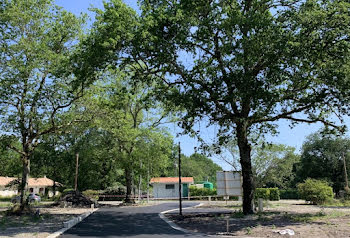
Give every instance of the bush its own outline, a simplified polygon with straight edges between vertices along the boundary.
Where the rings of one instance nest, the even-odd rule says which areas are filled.
[[[62,195],[76,190],[72,189],[74,188],[67,188],[62,191]]]
[[[333,192],[332,187],[329,186],[327,182],[319,180],[307,178],[303,183],[298,184],[298,191],[300,195],[300,197],[315,204],[323,204],[328,201],[332,199],[333,199]]]
[[[216,189],[211,190],[207,188],[198,188],[194,186],[190,186],[190,196],[213,196],[217,195]]]
[[[83,195],[91,199],[98,200],[99,198],[99,196],[100,192],[96,190],[86,190],[82,192]]]
[[[269,188],[270,193],[269,198],[270,201],[278,201],[280,200],[280,196],[279,189],[277,188]]]
[[[276,201],[280,200],[279,188],[256,188],[255,193],[255,198],[261,198],[265,200]]]
[[[0,196],[0,201],[3,202],[10,202],[12,198],[13,197],[15,196]]]
[[[284,190],[279,190],[280,194],[280,199],[300,199],[300,197],[298,193],[298,190],[296,189],[286,189]]]
[[[270,198],[270,192],[269,188],[256,188],[255,193],[255,198],[261,198],[267,200]]]

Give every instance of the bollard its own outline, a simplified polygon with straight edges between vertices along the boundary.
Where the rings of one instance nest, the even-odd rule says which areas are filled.
[[[208,202],[210,205],[211,201],[211,196],[208,196]]]
[[[94,209],[94,204],[91,204],[91,209]]]
[[[258,200],[258,210],[259,212],[263,212],[263,200],[264,199],[260,198]]]

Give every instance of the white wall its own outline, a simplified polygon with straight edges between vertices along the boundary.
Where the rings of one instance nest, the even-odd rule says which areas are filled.
[[[0,196],[4,196],[6,197],[10,196],[17,195],[18,191],[17,193],[17,190],[0,190]]]
[[[153,186],[153,194],[154,198],[170,198],[179,197],[179,188],[178,183],[154,183]],[[174,185],[174,189],[166,189],[166,184],[172,184]]]

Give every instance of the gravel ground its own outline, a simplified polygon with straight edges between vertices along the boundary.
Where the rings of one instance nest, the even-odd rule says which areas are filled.
[[[175,214],[167,214],[167,216],[181,227],[193,231],[213,235],[222,235],[248,237],[289,237],[289,235],[282,235],[277,232],[288,228],[294,231],[295,235],[290,237],[320,238],[337,237],[350,237],[350,208],[346,207],[340,208],[324,208],[312,205],[307,205],[304,201],[298,200],[284,200],[276,202],[270,202],[265,205],[264,212],[260,214],[245,216],[241,213],[239,203],[232,203],[228,206],[222,202],[206,203],[203,206],[187,211],[182,218]]]
[[[71,219],[90,210],[85,208],[40,208],[40,217],[36,218],[32,216],[4,216],[4,207],[0,211],[0,236],[1,238],[5,237],[20,238],[24,237],[43,238],[60,229],[63,228],[63,222]]]

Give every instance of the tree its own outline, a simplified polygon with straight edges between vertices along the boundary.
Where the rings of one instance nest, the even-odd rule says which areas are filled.
[[[309,135],[303,145],[300,163],[299,162],[297,173],[296,182],[303,182],[305,179],[310,178],[324,180],[330,182],[335,192],[337,193],[345,187],[344,164],[343,158],[345,157],[347,168],[350,168],[350,156],[349,158],[350,141],[348,138],[340,137],[333,135],[323,135],[320,132]]]
[[[349,97],[348,93],[349,57],[349,1],[318,1],[314,0],[300,1],[260,1],[256,0],[240,1],[182,1],[146,0],[140,1],[142,13],[139,17],[129,9],[119,0],[111,0],[105,7],[105,11],[99,13],[94,33],[89,40],[108,52],[97,52],[95,58],[103,62],[97,62],[96,70],[106,62],[115,65],[138,65],[139,75],[151,75],[158,80],[158,99],[166,102],[170,108],[179,107],[187,109],[180,124],[187,132],[196,133],[192,130],[194,123],[206,117],[209,125],[218,125],[220,129],[217,136],[219,145],[235,135],[238,143],[243,177],[243,210],[245,214],[253,213],[252,203],[254,186],[251,159],[251,143],[247,137],[253,131],[264,133],[276,131],[276,121],[283,119],[297,123],[301,122],[310,123],[321,122],[329,126],[337,126],[328,119],[330,114],[340,115],[347,112]],[[120,29],[120,19],[127,19],[129,33],[123,42],[125,50],[121,52],[115,43],[125,36],[124,32],[116,34],[113,28]],[[134,78],[144,80],[150,77]]]
[[[94,90],[92,91],[83,106],[89,108],[90,113],[94,114],[94,124],[97,128],[108,132],[113,144],[113,148],[108,152],[112,153],[119,167],[123,169],[124,173],[126,188],[126,202],[132,202],[131,198],[133,185],[137,174],[139,176],[139,183],[141,183],[141,176],[145,174],[145,169],[152,167],[154,171],[166,165],[166,160],[170,154],[170,149],[172,145],[172,139],[168,132],[160,127],[164,120],[164,112],[160,105],[154,101],[154,91],[144,83],[137,83],[131,81],[132,72],[125,73],[113,70],[106,71],[102,80],[96,83]]]
[[[218,171],[222,171],[222,168],[211,160],[211,159],[201,154],[195,153],[188,157],[186,156],[182,156],[181,167],[182,172],[182,176],[187,176],[194,177],[195,182],[206,181],[208,178],[208,181],[214,183],[212,184],[216,184],[216,172]]]
[[[25,204],[25,193],[30,172],[30,162],[32,154],[44,135],[56,132],[72,122],[60,114],[68,109],[76,99],[80,97],[85,86],[84,82],[78,81],[72,74],[71,62],[70,58],[81,35],[83,20],[53,4],[53,0],[4,0],[0,6],[0,45],[1,49],[0,58],[0,101],[2,140],[6,142],[6,146],[19,154],[23,165],[21,188],[21,209]]]
[[[269,144],[257,147],[257,152],[254,154],[252,159],[253,167],[256,177],[256,181],[257,187],[277,187],[285,189],[291,187],[292,182],[295,178],[295,165],[300,161],[300,156],[295,154],[295,148],[281,144]]]
[[[139,22],[138,31],[135,35],[134,51],[131,58],[142,63],[145,74],[158,75],[160,87],[159,99],[187,108],[181,126],[190,133],[196,121],[206,118],[209,125],[219,125],[218,144],[223,143],[227,138],[236,137],[239,149],[243,178],[243,214],[253,213],[252,203],[254,188],[251,158],[251,144],[247,137],[253,131],[272,132],[276,130],[276,121],[283,119],[296,123],[303,122],[308,123],[321,122],[329,126],[337,126],[327,118],[332,113],[340,115],[347,112],[349,97],[349,29],[350,18],[348,12],[350,5],[349,1],[260,1],[256,0],[240,1],[185,1],[143,0],[141,4],[142,13]]]

